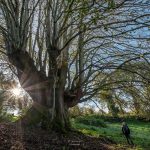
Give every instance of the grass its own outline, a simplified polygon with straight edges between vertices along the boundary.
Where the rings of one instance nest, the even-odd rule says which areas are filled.
[[[121,125],[120,121],[115,121],[107,118],[103,119],[102,120],[100,116],[83,116],[85,117],[76,118],[72,119],[72,121],[73,127],[82,132],[88,135],[97,136],[95,137],[103,136],[107,137],[113,140],[117,143],[118,143],[118,146],[127,145],[127,142],[125,138],[122,134],[121,129]],[[147,122],[139,121],[135,119],[126,119],[126,121],[131,131],[131,136],[135,145],[134,149],[139,150],[150,150],[150,122]],[[88,121],[86,122],[85,120],[88,120],[88,117],[91,121],[93,117],[94,123],[95,124],[89,124],[89,122]],[[97,122],[101,124],[100,125],[96,124],[96,120],[98,119],[99,121]],[[82,121],[83,118],[84,121]]]

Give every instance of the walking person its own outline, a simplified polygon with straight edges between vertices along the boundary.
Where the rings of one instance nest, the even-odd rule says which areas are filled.
[[[130,134],[130,130],[128,126],[124,121],[122,124],[122,132],[125,136],[129,145],[134,145],[134,144],[131,138]]]

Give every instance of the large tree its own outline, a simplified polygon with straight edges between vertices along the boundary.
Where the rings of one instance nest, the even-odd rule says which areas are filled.
[[[139,0],[134,0],[131,2],[127,0],[101,0],[103,1],[92,0],[88,1],[72,0],[1,0],[0,3],[1,20],[0,31],[4,44],[2,52],[6,54],[11,64],[16,67],[16,74],[22,87],[30,95],[34,102],[33,106],[27,114],[24,120],[31,120],[31,114],[39,117],[37,122],[41,121],[46,123],[49,127],[56,129],[68,129],[69,127],[68,108],[74,106],[80,102],[88,99],[94,95],[98,90],[93,90],[93,81],[103,70],[113,69],[122,63],[130,59],[131,53],[127,53],[123,51],[123,45],[125,49],[128,45],[132,45],[128,43],[129,38],[140,40],[146,37],[138,37],[130,32],[132,32],[148,26],[149,22],[146,17],[149,17],[148,9],[149,1],[142,2]],[[122,42],[122,41],[126,37],[128,38]],[[145,8],[144,12],[141,11]]]

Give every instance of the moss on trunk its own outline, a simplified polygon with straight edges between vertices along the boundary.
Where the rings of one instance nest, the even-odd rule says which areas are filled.
[[[59,113],[55,110],[53,115],[52,112],[48,111],[50,110],[44,107],[39,107],[39,105],[33,105],[27,112],[20,120],[21,120],[23,126],[28,127],[38,127],[47,130],[51,130],[59,132],[67,132],[71,130],[71,125],[69,119],[68,110],[62,110],[58,112],[64,112],[63,114]]]

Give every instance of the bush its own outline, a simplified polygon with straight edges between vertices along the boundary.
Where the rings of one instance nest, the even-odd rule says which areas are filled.
[[[0,114],[0,122],[15,122],[18,118],[19,117],[12,115],[14,114],[8,114],[10,113],[2,112],[4,113]]]
[[[107,127],[103,120],[100,119],[100,117],[94,116],[84,116],[76,118],[76,122],[79,123],[81,123],[87,125],[98,127]]]

